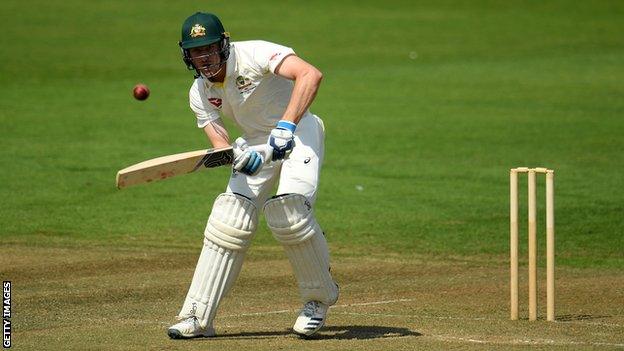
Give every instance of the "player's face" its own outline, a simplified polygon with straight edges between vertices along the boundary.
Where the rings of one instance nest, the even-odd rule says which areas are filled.
[[[218,74],[221,69],[221,57],[219,51],[221,46],[217,43],[214,43],[207,46],[198,47],[189,49],[190,56],[194,66],[208,78],[212,77]]]

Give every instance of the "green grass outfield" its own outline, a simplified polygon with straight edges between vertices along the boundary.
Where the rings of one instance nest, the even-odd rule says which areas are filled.
[[[61,249],[79,257],[84,249],[100,248],[140,253],[176,250],[196,255],[213,199],[225,188],[229,170],[225,168],[120,191],[114,187],[116,170],[148,158],[208,147],[187,104],[192,75],[183,65],[177,44],[181,22],[196,9],[218,13],[235,40],[265,39],[289,46],[324,72],[324,82],[311,110],[323,118],[327,129],[326,156],[316,210],[336,258],[355,259],[363,255],[471,259],[505,268],[508,251],[508,169],[517,166],[542,166],[555,169],[557,265],[563,269],[621,270],[624,264],[624,3],[616,1],[398,1],[232,2],[148,1],[4,1],[0,13],[0,234],[0,248],[18,255],[32,250]],[[278,247],[264,225],[255,239],[254,247],[271,251]],[[144,82],[153,90],[149,100],[140,103],[130,96],[133,84]],[[540,235],[543,235],[543,180],[539,182]],[[2,279],[14,279],[9,268],[1,267]]]
[[[620,20],[624,7],[617,2],[580,5],[567,2],[480,2],[413,5],[408,2],[390,2],[382,7],[372,3],[264,5],[213,3],[235,39],[264,38],[294,47],[300,56],[318,65],[326,77],[312,110],[327,121],[327,152],[317,213],[334,245],[406,253],[505,255],[508,244],[508,168],[516,166],[545,166],[555,169],[558,263],[563,265],[623,267],[624,261],[624,120],[624,23]],[[146,158],[206,147],[206,139],[196,127],[186,99],[192,75],[184,70],[176,45],[179,23],[196,6],[158,2],[101,2],[89,3],[9,2],[3,5],[0,86],[2,216],[2,240],[38,243],[53,241],[110,243],[114,239],[130,245],[195,245],[214,197],[224,188],[228,171],[224,169],[119,192],[113,187],[116,170]],[[133,83],[146,82],[154,92],[147,102],[135,102],[129,94]],[[257,245],[274,245],[269,235],[258,235]]]

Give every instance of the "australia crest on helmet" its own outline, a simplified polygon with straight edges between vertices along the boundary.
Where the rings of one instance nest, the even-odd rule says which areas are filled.
[[[189,35],[193,38],[201,37],[206,35],[206,28],[199,24],[196,24],[191,27],[191,29]]]

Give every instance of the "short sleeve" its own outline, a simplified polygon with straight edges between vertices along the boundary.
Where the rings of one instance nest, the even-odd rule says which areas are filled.
[[[262,72],[270,72],[274,74],[277,67],[283,60],[286,57],[295,53],[293,49],[285,46],[265,41],[257,41],[258,45],[254,48],[254,62],[258,65]]]
[[[197,128],[203,128],[210,123],[210,122],[220,118],[219,112],[210,104],[205,102],[200,92],[200,85],[196,79],[189,92],[189,101],[191,110],[195,113],[197,121]]]

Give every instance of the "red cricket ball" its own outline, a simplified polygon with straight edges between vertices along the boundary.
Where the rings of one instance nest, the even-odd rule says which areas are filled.
[[[140,100],[144,100],[148,98],[150,93],[149,89],[146,85],[142,84],[138,84],[134,86],[133,91],[133,95],[135,99]]]

